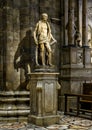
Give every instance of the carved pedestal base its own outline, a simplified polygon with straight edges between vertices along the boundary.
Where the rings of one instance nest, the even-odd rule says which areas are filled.
[[[59,123],[60,116],[59,115],[47,116],[40,117],[32,115],[29,115],[29,122],[33,122],[31,123],[42,126],[47,126],[53,124]]]
[[[57,94],[59,87],[60,89],[60,85],[58,84],[57,77],[58,74],[56,73],[43,73],[39,72],[37,73],[31,73],[31,79],[29,84],[30,90],[30,109],[29,122],[34,123],[34,124],[43,126],[44,125],[50,125],[55,123],[59,123],[59,115],[57,115],[57,96],[58,92]]]

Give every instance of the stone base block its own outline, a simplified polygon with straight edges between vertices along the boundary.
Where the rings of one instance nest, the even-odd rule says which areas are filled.
[[[39,117],[33,115],[29,115],[28,121],[36,125],[41,126],[46,126],[54,124],[58,124],[60,119],[60,116],[58,115],[47,116]]]

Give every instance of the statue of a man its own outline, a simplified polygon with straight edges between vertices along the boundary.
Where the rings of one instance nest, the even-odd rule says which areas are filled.
[[[81,39],[81,35],[79,31],[77,29],[74,37],[75,43],[76,46],[80,47],[81,45],[80,46]]]
[[[38,65],[39,63],[38,56],[39,54],[40,63],[42,66],[47,65],[52,66],[51,59],[52,55],[51,44],[55,42],[56,42],[56,41],[52,35],[51,33],[51,29],[49,24],[47,20],[48,20],[48,15],[45,13],[44,13],[40,16],[42,16],[40,21],[38,21],[38,24],[37,22],[36,27],[34,31],[34,36],[35,44],[37,45],[36,49],[38,48],[38,50],[36,50],[36,64]]]

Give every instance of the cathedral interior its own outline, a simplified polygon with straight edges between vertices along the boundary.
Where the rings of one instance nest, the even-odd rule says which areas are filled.
[[[28,125],[28,128],[24,128],[23,130],[65,130],[70,128],[66,126],[63,129],[66,119],[68,123],[71,116],[71,122],[74,121],[81,122],[86,120],[87,123],[91,128],[84,125],[84,127],[81,124],[80,128],[73,128],[77,130],[82,130],[85,126],[85,130],[92,130],[92,72],[92,0],[0,0],[0,122],[8,122],[6,123],[18,122],[15,126],[17,126],[19,122],[25,127],[26,123],[22,124],[24,122],[33,123]],[[48,33],[50,31],[52,39],[56,41],[50,45],[50,49],[45,43],[41,48],[40,40],[39,39],[41,31],[38,30],[43,25],[44,25],[43,29],[46,28]],[[37,25],[37,23],[41,19],[41,14],[48,15],[48,21],[46,24]],[[38,41],[40,41],[38,46],[36,46],[34,38],[34,30],[36,30],[38,34]],[[54,125],[52,129],[50,127],[46,128],[40,127],[33,128],[35,123],[36,126],[46,126],[61,123],[58,128]],[[43,64],[45,58],[46,65]],[[44,56],[42,54],[44,48]],[[48,62],[52,62],[53,66]],[[16,130],[13,127],[12,130]],[[6,128],[9,126],[7,124]],[[61,129],[61,125],[63,125]],[[0,126],[1,129],[1,123]]]

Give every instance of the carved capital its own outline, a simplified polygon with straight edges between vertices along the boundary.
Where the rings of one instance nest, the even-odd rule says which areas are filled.
[[[43,85],[42,81],[37,81],[36,91],[37,90],[38,91],[42,91],[42,87]]]

